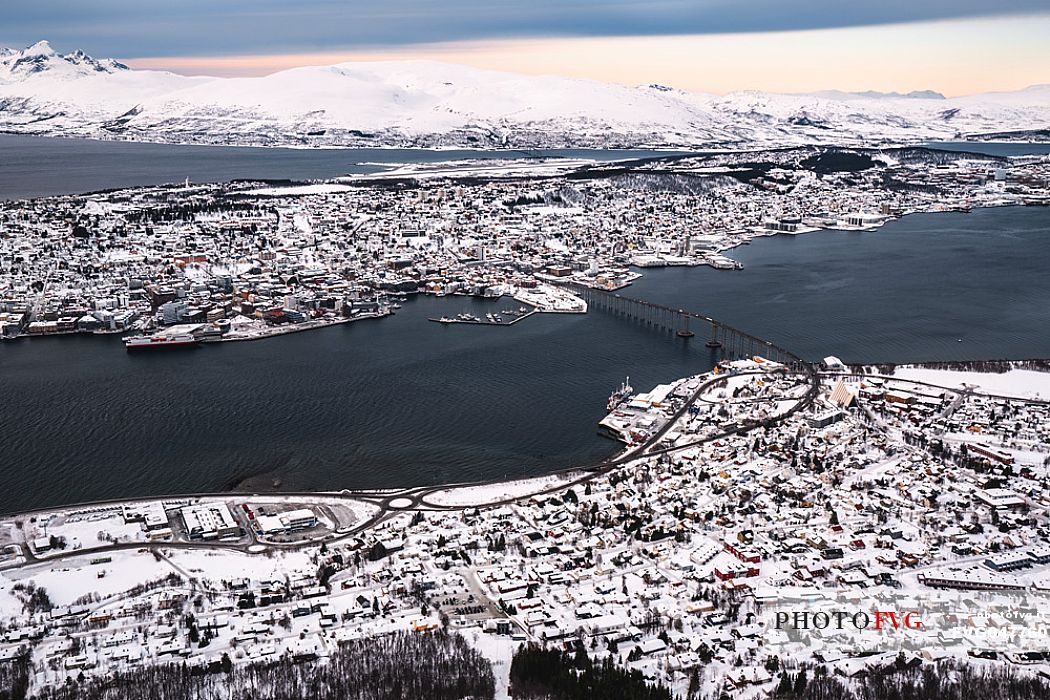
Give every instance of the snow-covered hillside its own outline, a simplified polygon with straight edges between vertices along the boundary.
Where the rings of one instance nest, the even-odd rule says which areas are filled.
[[[96,136],[172,142],[279,145],[572,146],[716,145],[822,143],[857,144],[955,138],[967,134],[1050,128],[1050,86],[950,99],[929,91],[906,94],[827,92],[809,95],[783,95],[748,91],[722,96],[692,93],[656,85],[632,87],[551,76],[525,76],[428,61],[362,62],[291,69],[260,78],[190,78],[165,72],[132,70],[112,59],[96,60],[81,52],[59,55],[44,41],[20,51],[0,48],[0,129],[22,133]]]
[[[62,55],[55,52],[45,40],[19,51],[0,48],[0,129],[22,133],[68,135],[100,135],[111,120],[145,102],[184,88],[213,80],[209,78],[190,78],[165,72],[132,70],[113,59],[96,60],[80,51]]]

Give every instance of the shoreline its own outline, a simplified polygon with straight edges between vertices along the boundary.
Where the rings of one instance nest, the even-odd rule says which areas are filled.
[[[438,492],[513,484],[517,485],[549,481],[556,478],[589,473],[595,466],[575,465],[525,477],[500,477],[475,481],[420,485],[390,486],[364,489],[296,490],[266,489],[262,488],[238,489],[237,484],[263,474],[270,478],[280,479],[279,473],[271,470],[238,478],[238,483],[221,491],[211,491],[109,498],[48,506],[22,511],[0,512],[0,520],[61,510],[82,509],[132,502],[161,501],[174,501],[190,499],[218,499],[244,497],[308,497],[312,494],[321,497],[338,495],[390,493],[394,494],[418,490]],[[884,377],[907,382],[908,378],[883,370],[891,367],[895,369],[926,369],[933,372],[967,371],[971,373],[998,376],[1013,370],[1034,371],[1050,375],[1050,358],[1021,360],[984,360],[902,363],[851,363],[846,367],[854,376],[869,375],[876,378]],[[620,461],[639,449],[637,445],[625,444],[621,436],[613,439],[618,448],[602,463]],[[1017,395],[1012,400],[1023,401],[1033,398]],[[684,381],[689,378],[674,378],[672,384]],[[983,366],[996,367],[993,369],[979,369]],[[951,365],[933,368],[929,365]],[[952,387],[940,386],[948,391]],[[996,394],[977,391],[992,396]]]
[[[696,256],[686,263],[671,263],[640,265],[631,263],[627,266],[634,269],[632,278],[609,288],[595,286],[572,278],[567,278],[600,291],[613,293],[628,289],[645,276],[645,270],[681,267],[708,267],[718,270],[740,271],[746,269],[742,263],[725,255],[725,253],[750,244],[754,241],[779,236],[793,237],[821,233],[873,233],[892,222],[923,214],[971,214],[977,210],[1010,209],[1014,208],[1027,209],[1035,206],[1022,202],[998,202],[943,209],[914,209],[890,216],[879,222],[854,228],[810,227],[794,232],[759,229],[751,229],[738,240],[712,249],[706,254],[712,258]],[[95,335],[110,335],[126,333],[133,329],[83,331],[75,329],[43,333],[21,333],[15,336],[0,336],[0,343],[28,338],[40,338],[56,336]],[[290,330],[247,338],[239,338],[207,340],[202,342],[213,342],[231,340],[252,340],[295,332]],[[296,330],[307,330],[343,323],[360,317],[352,317]],[[440,297],[449,295],[435,294],[418,289],[403,294],[421,294]],[[548,283],[556,279],[538,272],[537,278]],[[514,297],[519,301],[535,306],[538,311],[564,313],[540,308],[528,301]],[[879,360],[853,364],[880,364]],[[569,311],[568,313],[586,313],[586,311]],[[937,362],[940,360],[925,360],[921,362]],[[163,328],[178,328],[174,325]],[[978,358],[969,361],[982,361]],[[731,265],[723,264],[727,260]],[[1043,207],[1050,205],[1048,201]]]
[[[183,146],[300,151],[395,150],[440,152],[462,150],[485,151],[520,151],[524,152],[546,150],[634,151],[727,153],[749,151],[747,142],[734,143],[729,147],[722,142],[639,144],[599,146],[572,146],[562,145],[540,146],[510,144],[502,147],[479,148],[468,144],[427,146],[394,144],[388,142],[343,144],[331,143],[254,143],[201,141],[157,140],[121,137],[106,132],[78,133],[41,133],[8,129],[0,130],[0,135],[49,139],[77,140],[101,143],[125,143],[167,146]],[[980,133],[968,135],[972,138],[932,140],[928,136],[850,146],[857,148],[886,148],[936,144],[1043,145],[1048,141],[1031,138],[1003,139],[980,139]],[[805,146],[823,146],[834,145],[820,141],[795,144]],[[992,135],[998,136],[1012,132],[998,132]],[[434,136],[439,134],[433,133],[419,136]]]
[[[595,464],[561,467],[545,473],[521,477],[506,476],[472,481],[455,481],[436,484],[357,489],[267,491],[262,489],[238,490],[235,483],[229,490],[132,497],[119,497],[37,508],[23,511],[0,512],[0,520],[31,516],[58,511],[85,510],[131,503],[158,502],[179,502],[204,499],[275,498],[341,497],[346,498],[374,498],[377,494],[398,495],[413,492],[420,492],[428,495],[512,484],[517,485],[566,480],[568,486],[583,478],[590,478],[603,473],[606,468],[619,466],[658,453],[650,451],[658,444],[663,431],[673,428],[680,416],[668,421],[666,425],[646,442],[632,443],[619,438],[614,439],[617,449],[608,457]],[[669,386],[676,387],[697,380],[700,384],[700,390],[723,385],[725,379],[712,370],[699,374],[671,379]],[[230,477],[240,483],[261,476],[280,478],[274,469],[242,477]],[[745,360],[753,365],[764,367],[763,372],[775,372],[783,369],[785,365],[765,360],[766,365],[758,365],[755,361]],[[795,409],[782,415],[787,418]],[[553,488],[562,489],[563,485],[558,484]],[[394,506],[394,510],[408,510]],[[614,414],[606,413],[605,419]]]
[[[266,339],[274,337],[346,324],[361,320],[376,319],[394,315],[393,310],[388,309],[384,312],[364,313],[350,317],[331,319],[317,319],[300,323],[281,326],[277,326],[260,329],[248,336],[229,337],[229,335],[213,338],[205,338],[201,340],[201,344],[212,344],[228,342],[246,342]]]

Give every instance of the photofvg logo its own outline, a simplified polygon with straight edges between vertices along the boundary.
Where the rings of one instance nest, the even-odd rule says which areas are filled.
[[[1020,650],[1045,649],[1050,638],[1050,597],[1044,593],[1003,594],[991,591],[945,590],[915,587],[909,591],[861,590],[829,595],[817,589],[796,589],[794,596],[782,591],[773,596],[755,596],[755,607],[745,615],[772,654],[791,655],[812,651],[826,657],[904,651],[929,654],[940,651],[964,654],[976,650],[1016,653]]]
[[[915,601],[893,606],[866,601],[821,600],[817,601],[803,601],[764,608],[757,614],[757,621],[763,628],[762,636],[766,645],[777,653],[789,655],[808,649],[824,653],[835,652],[845,656],[860,654],[910,650],[917,652],[938,642],[938,630],[931,623],[936,615],[931,611],[920,608]]]
[[[791,629],[796,630],[826,630],[830,629],[841,630],[851,629],[859,631],[871,629],[875,631],[898,630],[919,630],[923,629],[920,611],[890,611],[876,610],[870,614],[864,610],[848,611],[843,610],[821,611],[798,610],[791,612],[779,609],[774,616],[774,625],[777,630]]]

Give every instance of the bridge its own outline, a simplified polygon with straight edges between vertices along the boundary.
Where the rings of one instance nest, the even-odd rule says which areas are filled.
[[[699,337],[718,359],[735,359],[757,355],[787,365],[797,371],[803,371],[809,364],[802,358],[780,346],[709,317],[682,309],[677,309],[572,282],[557,282],[563,287],[585,300],[589,308],[611,313],[650,327],[685,338]]]
[[[468,505],[450,505],[428,500],[436,493],[445,489],[498,484],[504,480],[499,478],[470,482],[384,490],[348,490],[321,492],[280,492],[282,497],[302,498],[305,502],[317,496],[367,503],[376,507],[376,512],[320,538],[287,542],[260,541],[247,526],[245,536],[236,542],[193,541],[133,542],[115,543],[86,550],[72,550],[40,558],[27,547],[22,548],[23,564],[37,564],[82,556],[88,551],[93,555],[125,550],[151,550],[159,554],[162,549],[204,549],[220,547],[251,555],[279,549],[296,550],[349,540],[402,512],[456,510],[467,508],[485,508],[517,502],[526,498],[554,493],[586,483],[641,458],[656,457],[777,424],[812,405],[820,390],[821,380],[815,366],[782,347],[700,314],[668,307],[571,282],[558,284],[584,299],[590,307],[619,315],[650,327],[688,339],[695,336],[694,329],[704,332],[705,344],[718,359],[759,355],[785,365],[788,371],[805,375],[809,390],[788,409],[772,417],[727,428],[689,443],[660,446],[660,441],[709,387],[722,379],[714,376],[700,385],[677,409],[667,422],[645,442],[630,450],[596,464],[571,466],[552,473],[565,476],[566,480],[538,486],[537,490]],[[128,502],[214,499],[228,501],[231,497],[260,498],[260,493],[204,492],[189,494],[131,499],[112,499],[66,506],[62,510],[121,505]],[[29,517],[54,512],[55,507],[18,514],[0,514],[0,517]]]

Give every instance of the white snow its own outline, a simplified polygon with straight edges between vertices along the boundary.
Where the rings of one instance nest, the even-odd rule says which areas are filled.
[[[568,480],[558,476],[548,476],[479,486],[443,489],[427,496],[426,500],[435,504],[449,506],[481,506],[527,495],[549,488],[564,486]]]
[[[348,185],[332,184],[315,184],[313,185],[304,185],[280,187],[269,187],[250,190],[244,193],[248,195],[265,196],[292,196],[322,194],[330,194],[344,192],[352,188]]]
[[[57,606],[66,606],[86,595],[96,593],[103,599],[120,594],[131,589],[137,585],[162,578],[176,572],[167,562],[161,561],[132,552],[105,553],[105,558],[112,559],[109,563],[91,564],[92,555],[19,569],[5,574],[13,580],[31,579],[37,586],[45,589],[53,604]]]
[[[947,388],[959,388],[962,384],[979,387],[980,392],[1013,397],[1050,399],[1050,373],[1030,370],[1013,369],[1003,373],[993,373],[932,369],[912,367],[899,367],[892,376],[897,379],[921,381]]]
[[[832,92],[815,95],[786,95],[747,91],[718,96],[548,76],[527,76],[430,61],[355,62],[289,69],[263,77],[210,78],[181,76],[164,72],[131,70],[111,60],[96,60],[78,52],[59,56],[44,41],[20,52],[0,53],[0,100],[7,100],[0,127],[26,133],[121,135],[158,140],[303,145],[303,134],[337,132],[324,145],[358,142],[387,145],[458,132],[450,142],[465,143],[467,134],[474,134],[479,144],[514,143],[525,130],[552,143],[707,144],[746,141],[770,143],[831,142],[848,143],[955,138],[958,133],[1039,128],[1050,122],[1050,87],[1037,85],[1022,91],[955,98],[858,95]]]

